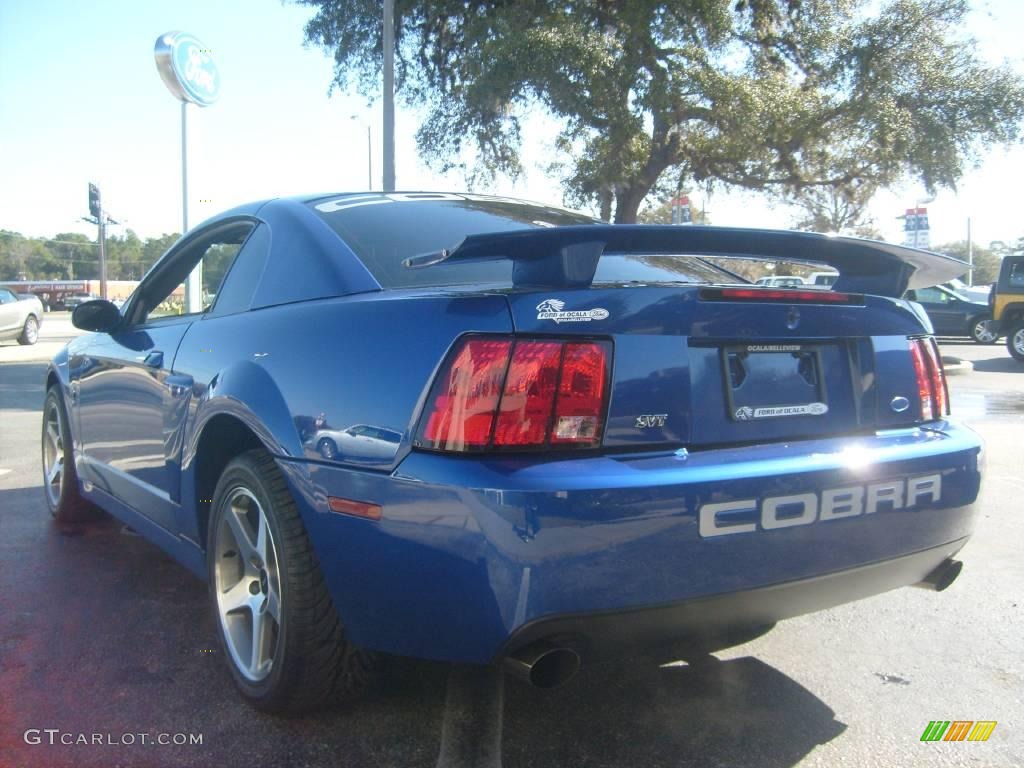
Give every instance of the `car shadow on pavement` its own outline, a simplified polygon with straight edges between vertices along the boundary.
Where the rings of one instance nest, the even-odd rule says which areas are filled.
[[[977,360],[973,362],[974,370],[982,372],[1006,372],[1010,373],[1019,372],[1024,372],[1024,363],[1019,362],[1007,354],[1004,347],[1001,356],[982,360]]]
[[[215,628],[204,585],[158,549],[112,518],[84,525],[58,525],[49,519],[39,487],[0,491],[0,757],[2,766],[173,766],[262,764],[280,766],[434,766],[438,758],[449,668],[443,664],[385,657],[376,684],[361,701],[346,707],[288,719],[261,714],[246,706],[235,692],[216,643]],[[786,768],[846,730],[826,704],[790,677],[759,660],[747,657],[693,666],[661,666],[655,659],[633,658],[618,664],[587,665],[566,686],[545,692],[510,679],[505,684],[503,756],[505,766],[671,766],[738,765]],[[26,743],[25,730],[50,728],[65,734],[102,734],[106,743]],[[123,743],[123,734],[201,734],[202,744],[147,746]]]

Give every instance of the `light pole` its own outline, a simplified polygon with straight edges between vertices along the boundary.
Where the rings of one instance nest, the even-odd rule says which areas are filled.
[[[394,53],[395,41],[394,18],[394,0],[383,0],[383,26],[382,35],[383,57],[383,88],[382,161],[383,191],[394,192],[395,186],[394,102]]]
[[[367,191],[373,191],[372,154],[371,128],[368,122],[366,125],[367,143],[367,176],[368,182],[367,187]],[[354,121],[362,122],[360,116],[354,114],[349,117]]]

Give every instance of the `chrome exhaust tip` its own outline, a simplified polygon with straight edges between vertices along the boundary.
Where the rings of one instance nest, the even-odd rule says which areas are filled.
[[[562,685],[574,676],[580,667],[580,658],[577,652],[567,647],[554,645],[542,640],[505,657],[505,667],[514,676],[538,688],[547,689]]]
[[[933,591],[940,592],[946,589],[955,581],[962,571],[963,566],[962,562],[951,558],[947,558],[934,569],[920,582],[913,586]]]

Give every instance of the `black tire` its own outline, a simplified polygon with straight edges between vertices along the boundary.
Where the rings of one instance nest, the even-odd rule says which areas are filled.
[[[221,475],[214,494],[209,523],[207,552],[211,603],[221,648],[239,692],[256,708],[267,713],[295,714],[356,699],[370,683],[375,656],[351,644],[330,598],[317,559],[285,481],[272,458],[262,450],[252,450],[233,459]],[[222,612],[222,597],[226,603],[233,571],[238,577],[236,588],[251,578],[245,562],[235,562],[243,548],[232,537],[228,515],[238,515],[240,499],[259,504],[245,512],[247,525],[262,512],[269,535],[257,580],[247,584],[257,603],[265,595],[261,610],[243,608],[235,612]],[[240,665],[239,638],[244,640],[246,610],[249,615],[251,638],[255,638],[255,613],[261,613],[270,628],[263,678],[253,678],[254,664],[247,670]],[[270,594],[277,592],[277,619],[270,617]],[[243,623],[237,632],[226,627],[240,616]],[[247,536],[258,529],[249,527]]]
[[[329,438],[322,438],[317,445],[318,452],[327,460],[332,460],[336,458],[338,452],[336,444]]]
[[[44,402],[42,433],[43,490],[49,511],[58,523],[78,523],[91,521],[102,517],[102,512],[94,505],[82,497],[74,465],[72,443],[67,416],[61,392],[57,386],[52,386],[47,392]],[[58,457],[61,465],[60,477],[55,483],[48,473]],[[56,439],[52,434],[56,430]]]
[[[970,320],[968,324],[968,334],[976,344],[994,344],[998,342],[999,334],[991,327],[992,321],[990,315],[980,315]]]
[[[1024,321],[1018,319],[1010,327],[1007,334],[1006,339],[1007,348],[1011,356],[1019,362],[1024,362]]]
[[[18,338],[18,343],[22,345],[34,345],[38,340],[38,334],[39,324],[37,318],[33,315],[29,315],[26,319],[21,335]]]

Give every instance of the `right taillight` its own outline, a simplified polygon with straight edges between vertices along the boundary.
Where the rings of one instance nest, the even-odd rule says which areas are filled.
[[[933,337],[917,337],[908,340],[918,390],[922,421],[942,418],[950,413],[948,391],[940,353]]]
[[[594,448],[600,445],[608,385],[610,346],[609,342],[481,337],[467,337],[455,346],[432,386],[415,443],[418,447],[455,452],[498,450],[532,450],[546,447],[569,448]]]

